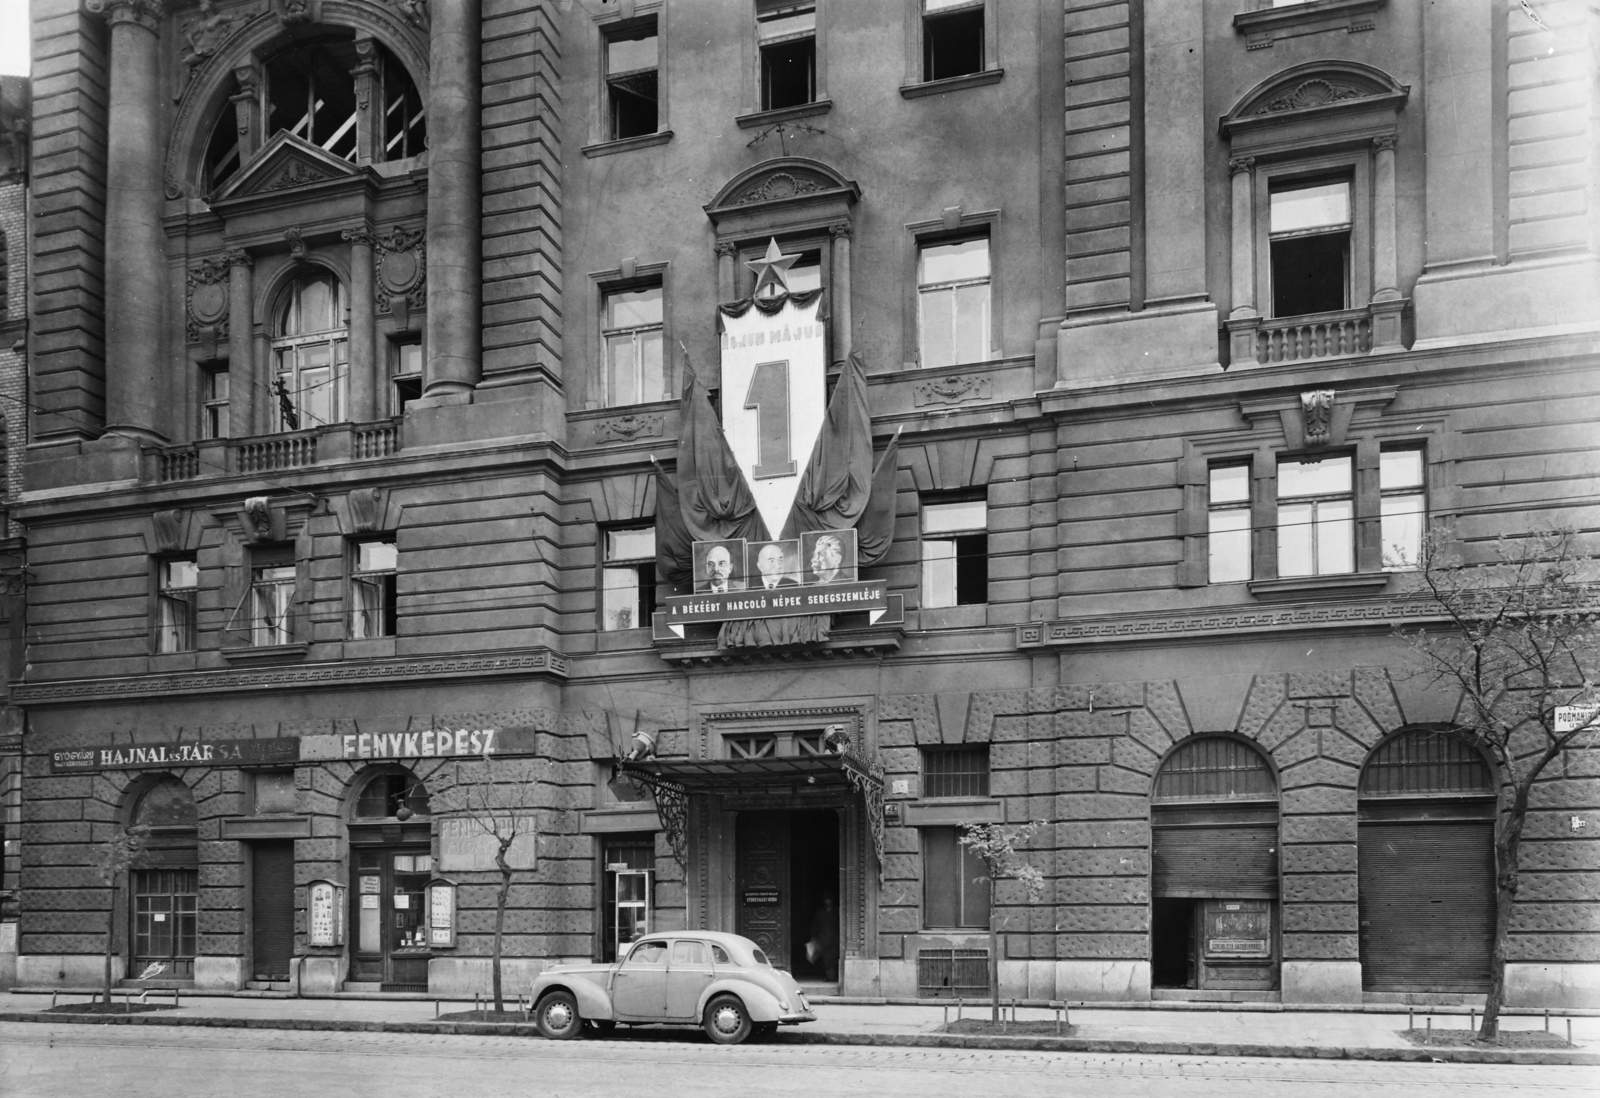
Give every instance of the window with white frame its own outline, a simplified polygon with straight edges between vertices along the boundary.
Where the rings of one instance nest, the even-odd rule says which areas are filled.
[[[654,526],[606,530],[602,532],[603,552],[601,595],[601,627],[604,632],[647,627],[655,607],[655,568],[656,542]]]
[[[1275,184],[1269,192],[1270,217],[1269,234],[1273,317],[1285,317],[1343,310],[1350,306],[1352,209],[1350,180],[1322,180]]]
[[[757,0],[757,37],[760,56],[761,110],[775,110],[805,105],[816,101],[816,9],[814,3],[797,3],[780,0]]]
[[[156,651],[162,654],[193,651],[196,644],[196,597],[198,585],[198,568],[194,557],[165,559],[157,561],[157,596]]]
[[[1350,573],[1355,570],[1354,503],[1351,456],[1347,455],[1316,458],[1280,458],[1277,469],[1278,533],[1278,575],[1283,578]]]
[[[990,310],[991,268],[988,236],[949,242],[923,242],[919,247],[917,279],[920,355],[922,367],[933,368],[983,361],[990,357]]]
[[[608,29],[603,34],[604,65],[606,90],[607,136],[613,141],[657,133],[659,124],[659,40],[656,18],[651,18]]]
[[[922,579],[921,604],[925,609],[984,603],[988,602],[988,542],[986,501],[980,499],[925,502],[922,508],[921,537]]]
[[[662,285],[658,284],[605,292],[602,307],[602,336],[605,357],[604,402],[608,407],[663,400],[667,398],[663,348],[664,295]]]
[[[1247,463],[1211,467],[1209,471],[1207,511],[1208,558],[1208,579],[1210,583],[1244,582],[1252,577],[1251,548],[1251,469]]]
[[[251,557],[251,582],[247,597],[249,602],[251,643],[256,646],[286,645],[293,642],[292,615],[296,571],[291,547],[270,547],[253,551]]]
[[[349,638],[366,639],[394,636],[397,632],[397,607],[396,602],[398,555],[396,542],[390,538],[355,542],[351,546],[350,596],[349,603]]]
[[[983,72],[985,65],[985,0],[922,0],[923,66],[922,79],[930,81]]]
[[[284,294],[275,318],[272,350],[274,365],[274,387],[277,398],[281,431],[307,429],[345,420],[348,406],[348,332],[344,290],[338,279],[327,273],[315,273],[298,278]]]
[[[1417,448],[1385,449],[1380,452],[1379,474],[1381,501],[1382,562],[1385,570],[1394,571],[1414,569],[1418,566],[1426,520],[1425,467],[1423,450]]]
[[[229,437],[229,371],[224,368],[207,368],[202,375],[202,438],[217,439]]]

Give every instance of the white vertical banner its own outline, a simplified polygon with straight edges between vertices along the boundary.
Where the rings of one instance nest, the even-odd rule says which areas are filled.
[[[826,396],[825,324],[818,317],[823,296],[817,295],[806,306],[796,306],[791,297],[772,315],[753,305],[741,317],[720,313],[721,337],[722,423],[729,446],[738,461],[771,537],[780,537],[795,497],[801,474],[811,454],[824,419]]]

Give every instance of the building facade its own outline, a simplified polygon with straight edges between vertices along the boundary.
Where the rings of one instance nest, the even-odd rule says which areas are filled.
[[[1600,331],[1600,30],[1583,4],[1334,0],[1275,6],[1244,0],[541,2],[35,0],[30,433],[18,506],[27,557],[26,651],[10,696],[24,714],[17,978],[26,987],[93,984],[109,926],[120,978],[328,993],[348,986],[458,994],[486,987],[498,876],[459,817],[462,782],[532,768],[518,809],[532,822],[505,917],[511,988],[554,960],[612,956],[643,928],[704,927],[750,934],[805,980],[868,995],[978,995],[995,917],[1003,994],[1073,1000],[1213,996],[1321,1003],[1483,991],[1493,899],[1493,773],[1448,728],[1459,700],[1410,674],[1392,627],[1422,620],[1406,581],[1425,525],[1448,522],[1470,559],[1498,532],[1596,523]],[[894,459],[894,540],[859,577],[886,590],[885,613],[828,615],[803,639],[661,626],[678,582],[658,552],[679,497],[688,392],[723,412],[776,397],[723,388],[718,308],[766,291],[777,245],[780,292],[821,295],[826,360],[844,388],[859,357],[877,452]],[[1592,1006],[1600,994],[1592,751],[1578,750],[1538,786],[1512,943],[1511,1003]],[[1044,821],[1025,854],[1049,881],[1041,901],[979,880],[960,823]],[[149,850],[126,878],[107,882],[96,865],[105,838],[133,823],[150,828]]]

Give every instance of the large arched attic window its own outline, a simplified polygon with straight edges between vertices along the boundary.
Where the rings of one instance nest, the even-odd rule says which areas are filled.
[[[353,35],[347,32],[296,43],[267,57],[262,67],[257,106],[262,123],[261,142],[284,130],[350,162],[401,160],[421,154],[426,148],[426,118],[421,96],[405,67],[381,43],[364,43],[373,60],[365,61]],[[231,103],[216,120],[207,150],[207,190],[211,192],[241,169],[238,118]],[[363,81],[370,81],[365,103],[360,92]],[[235,82],[233,98],[240,92]]]
[[[348,418],[348,332],[342,283],[330,274],[319,272],[301,276],[284,293],[275,316],[273,332],[274,391],[279,411],[280,430],[311,429]]]

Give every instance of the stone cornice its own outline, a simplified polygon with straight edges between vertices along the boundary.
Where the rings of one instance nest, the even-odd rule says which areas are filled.
[[[274,667],[218,670],[12,684],[11,702],[25,706],[104,702],[132,698],[265,691],[292,688],[299,690],[417,680],[543,676],[564,680],[569,668],[565,655],[542,648],[507,654],[470,654],[356,662],[346,661]]]

